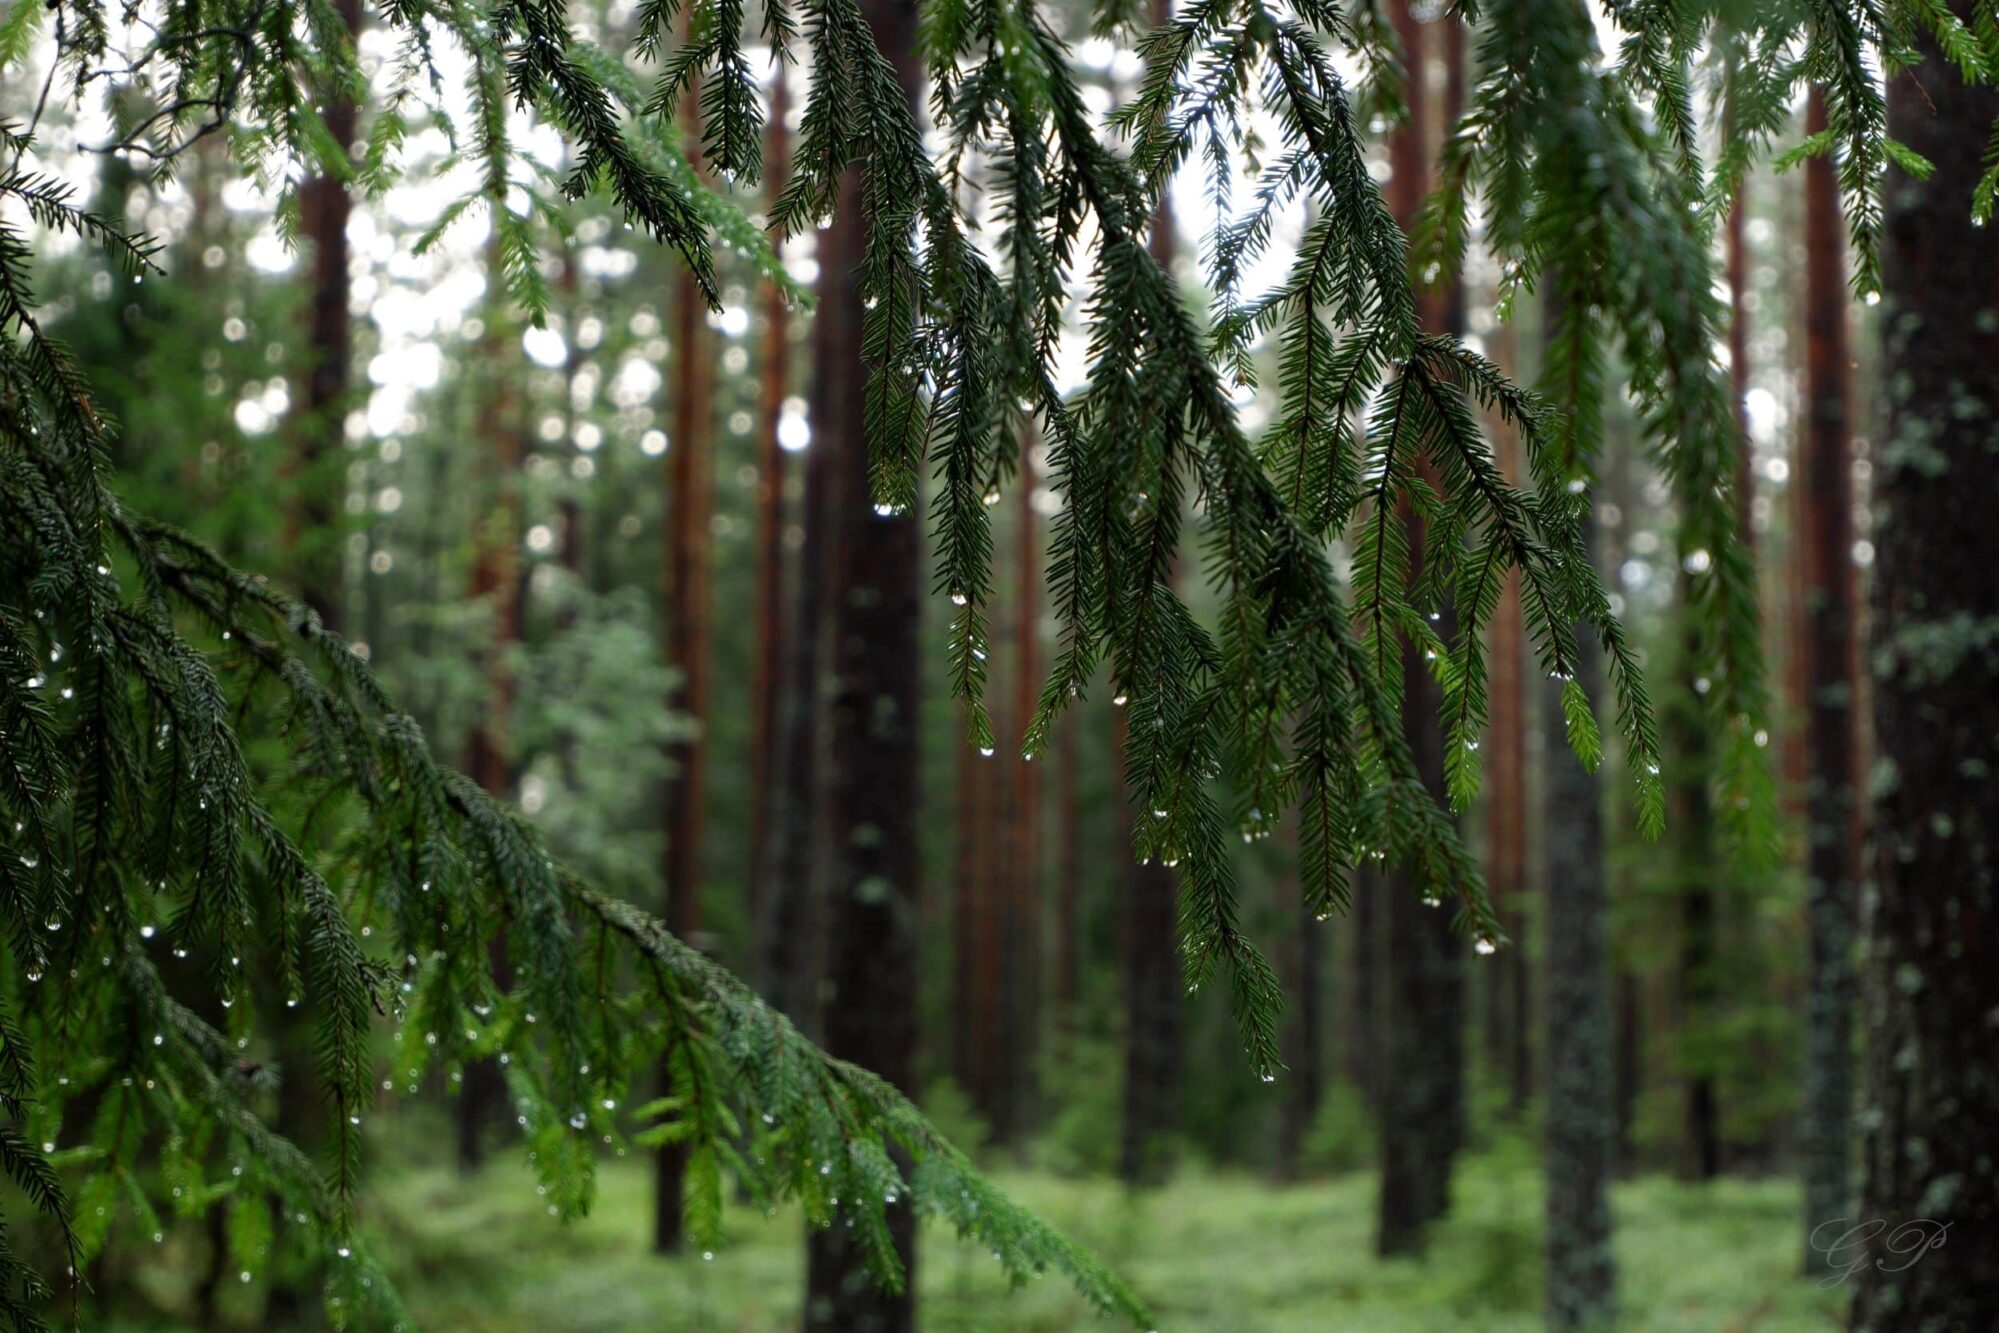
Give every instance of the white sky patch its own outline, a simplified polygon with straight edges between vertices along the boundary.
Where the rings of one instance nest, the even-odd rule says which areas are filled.
[[[559,368],[565,364],[568,354],[567,344],[562,334],[552,327],[530,328],[522,332],[521,341],[524,352],[536,364],[550,368]]]
[[[621,408],[635,407],[649,401],[661,388],[663,380],[659,370],[645,356],[630,356],[625,359],[609,386],[608,394],[613,404]]]
[[[1769,389],[1759,386],[1750,389],[1744,397],[1744,408],[1751,437],[1758,442],[1775,441],[1789,420],[1790,414]]]
[[[397,155],[400,178],[379,200],[357,200],[349,226],[356,314],[372,327],[374,350],[365,370],[372,389],[359,419],[368,434],[382,439],[414,428],[422,394],[438,388],[449,365],[461,359],[488,293],[486,248],[492,230],[488,203],[476,200],[419,256],[414,239],[481,186],[480,167],[413,107],[411,133]],[[659,360],[668,352],[653,312],[641,311],[629,327],[643,343],[613,366],[587,363],[573,388],[580,416],[599,395],[628,418],[612,426],[613,439],[638,439],[647,454],[665,451],[666,436],[645,429],[664,382]],[[1176,223],[1180,272],[1197,291],[1218,213],[1199,146],[1168,188]],[[1088,36],[1073,47],[1087,108],[1100,123],[1136,90],[1145,68],[1135,49]],[[84,147],[105,142],[112,130],[99,98],[78,107],[73,125],[51,123],[23,168],[39,167],[80,182],[93,178],[101,162]],[[260,222],[246,247],[246,262],[269,275],[296,274],[300,258],[284,246],[271,222],[281,181],[234,179],[220,191],[225,209]],[[559,130],[517,110],[509,113],[507,132],[520,155],[507,202],[517,212],[528,206],[526,190],[555,194],[543,171],[562,172],[569,153]],[[564,253],[590,279],[612,283],[634,275],[645,239],[598,218],[580,219],[575,245]],[[1057,389],[1072,394],[1088,382],[1088,351],[1077,300],[1093,263],[1097,228],[1088,219],[1076,243],[1068,329],[1056,346],[1052,371]],[[1275,217],[1270,243],[1242,274],[1240,296],[1251,300],[1283,282],[1304,232],[1306,206],[1295,199]],[[465,53],[441,31],[432,50],[441,74],[438,90],[419,80],[418,100],[439,99],[441,111],[461,126],[472,126]],[[1753,436],[1762,446],[1781,439],[1793,416],[1785,396],[1758,386],[1746,404]],[[373,26],[362,33],[359,47],[379,97],[389,93],[400,43],[392,32]],[[239,427],[252,434],[270,430],[288,407],[280,388],[247,395],[235,408]],[[521,347],[534,365],[557,369],[568,361],[572,339],[552,328],[525,330]],[[812,432],[806,403],[788,398],[777,423],[780,446],[795,453],[809,447]],[[782,244],[782,258],[797,280],[809,285],[820,275],[809,228]],[[1253,204],[1258,179],[1239,155],[1232,157],[1227,223]],[[712,325],[731,339],[746,336],[754,322],[746,298],[732,292],[724,309],[709,316]],[[1238,388],[1230,394],[1252,429],[1277,402],[1273,379],[1257,395]],[[159,188],[146,211],[170,221],[191,206],[184,186]],[[1275,116],[1253,110],[1246,126],[1270,151],[1281,139]],[[573,344],[586,352],[600,345],[605,329],[594,316],[575,328]],[[996,233],[974,223],[970,238],[997,267]],[[793,127],[802,113],[807,72],[793,68]],[[609,31],[618,31],[634,8],[632,0],[612,0]],[[745,56],[759,72],[770,69],[769,52],[753,45]],[[1357,73],[1342,51],[1333,55],[1351,91]],[[968,202],[976,216],[989,217],[993,198]],[[134,46],[146,36],[135,26],[120,40]],[[231,340],[247,336],[241,320],[231,319]],[[45,241],[51,248],[74,243],[58,236]],[[43,59],[54,55],[45,32]],[[579,450],[598,447],[576,436]]]
[[[778,422],[777,439],[781,449],[794,453],[802,452],[811,446],[812,431],[803,401],[795,397],[786,400]]]

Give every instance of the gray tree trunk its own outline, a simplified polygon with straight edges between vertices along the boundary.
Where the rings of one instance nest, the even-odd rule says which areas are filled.
[[[1870,1226],[1857,1251],[1841,1254],[1855,1268],[1854,1328],[1872,1333],[1936,1333],[1999,1328],[1999,881],[1993,851],[1999,816],[1994,784],[1999,771],[1999,561],[1991,558],[1999,468],[1999,242],[1969,219],[1970,191],[1999,109],[1999,90],[1971,90],[1925,40],[1922,62],[1890,86],[1890,133],[1936,165],[1928,181],[1890,175],[1884,243],[1886,369],[1891,401],[1888,437],[1875,462],[1876,541],[1871,628],[1876,762],[1871,776],[1874,890],[1868,902],[1868,1059],[1866,1185],[1857,1220]],[[1970,0],[1950,7],[1971,22]]]
[[[914,1093],[920,855],[918,761],[921,538],[917,514],[880,515],[870,505],[864,399],[868,370],[861,355],[862,303],[855,287],[871,224],[862,216],[858,172],[847,173],[833,223],[820,237],[821,277],[813,346],[813,445],[832,470],[827,546],[830,576],[825,608],[826,658],[830,665],[830,761],[823,784],[828,872],[824,938],[823,1041],[829,1053],[856,1062],[908,1093]],[[840,1224],[808,1233],[806,1333],[908,1333],[915,1328],[916,1218],[906,1199],[887,1208],[888,1224],[907,1277],[899,1292],[885,1291],[872,1280],[852,1232]],[[913,101],[919,81],[914,0],[862,0],[862,14]]]
[[[1810,1245],[1816,1227],[1851,1210],[1854,966],[1853,956],[1860,855],[1854,796],[1859,759],[1855,722],[1856,690],[1857,579],[1852,559],[1853,505],[1849,380],[1848,298],[1835,163],[1821,156],[1806,163],[1805,191],[1807,424],[1801,470],[1800,586],[1807,626],[1803,642],[1806,715],[1804,746],[1808,955],[1803,1143],[1805,1256],[1808,1270],[1828,1272],[1828,1256]],[[1827,119],[1823,94],[1812,90],[1807,132],[1823,130]]]
[[[1614,1311],[1615,1270],[1607,1194],[1616,1126],[1611,1050],[1611,1019],[1605,936],[1606,883],[1600,777],[1585,770],[1569,749],[1561,709],[1550,707],[1546,743],[1546,1017],[1548,1086],[1545,1116],[1547,1323],[1552,1330],[1606,1326]],[[1577,680],[1593,701],[1604,698],[1601,654],[1593,635],[1585,631],[1579,638]],[[1595,550],[1595,519],[1585,517],[1585,538]]]

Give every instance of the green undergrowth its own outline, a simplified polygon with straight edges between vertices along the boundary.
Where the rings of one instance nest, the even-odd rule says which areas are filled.
[[[1249,1174],[1191,1168],[1159,1191],[1133,1196],[1113,1182],[997,1167],[994,1179],[1022,1203],[1090,1247],[1150,1303],[1164,1329],[1227,1333],[1429,1333],[1446,1330],[1539,1331],[1541,1185],[1532,1157],[1515,1144],[1469,1159],[1458,1177],[1453,1211],[1424,1258],[1383,1262],[1372,1255],[1373,1178],[1360,1173],[1283,1188]],[[548,1215],[530,1172],[508,1157],[472,1180],[418,1155],[387,1153],[371,1185],[365,1226],[422,1328],[460,1333],[762,1333],[797,1329],[803,1276],[799,1217],[729,1209],[717,1252],[662,1259],[648,1253],[651,1163],[636,1156],[605,1161],[592,1215],[565,1228]],[[1725,1180],[1701,1187],[1653,1176],[1615,1187],[1623,1314],[1619,1329],[1639,1333],[1799,1333],[1836,1328],[1842,1297],[1797,1277],[1797,1189],[1787,1180]],[[926,1229],[917,1266],[923,1327],[928,1333],[1046,1331],[1105,1326],[1061,1283],[1047,1280],[1010,1293],[991,1258],[937,1226]],[[165,1308],[183,1306],[200,1240],[170,1241],[144,1287]],[[226,1291],[222,1309],[240,1327],[280,1328],[263,1318],[254,1289]],[[185,1321],[128,1319],[109,1328],[191,1329]]]

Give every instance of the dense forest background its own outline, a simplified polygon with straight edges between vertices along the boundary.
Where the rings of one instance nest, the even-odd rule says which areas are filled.
[[[1989,700],[1941,722],[1876,647],[1885,521],[1875,494],[1898,403],[1948,398],[1991,479],[1999,277],[1971,210],[1983,139],[1922,138],[1907,90],[1888,93],[1899,134],[1936,165],[1932,202],[1889,198],[1887,306],[1857,259],[1834,154],[1753,162],[1710,241],[1738,536],[1711,550],[1687,513],[1622,341],[1579,342],[1560,281],[1527,281],[1471,219],[1465,253],[1426,245],[1455,136],[1483,101],[1474,16],[1391,1],[1358,14],[1393,31],[1408,79],[1365,123],[1366,167],[1419,256],[1418,319],[1554,396],[1581,356],[1604,374],[1593,465],[1573,477],[1586,543],[1658,712],[1657,764],[1616,738],[1600,653],[1553,672],[1518,574],[1481,610],[1486,725],[1439,737],[1440,653],[1464,602],[1448,593],[1398,651],[1416,766],[1441,796],[1473,750],[1485,776],[1454,817],[1482,870],[1497,931],[1446,906],[1408,869],[1363,858],[1343,902],[1302,886],[1300,814],[1230,805],[1239,928],[1271,959],[1285,992],[1271,1068],[1245,1055],[1242,1004],[1183,973],[1180,852],[1150,828],[1169,819],[1125,766],[1128,728],[1164,722],[1106,665],[1046,735],[1032,724],[1065,640],[1056,460],[1031,414],[1006,413],[1008,449],[990,477],[924,473],[910,514],[864,495],[865,312],[847,274],[877,260],[851,201],[768,250],[755,227],[784,181],[814,71],[746,45],[739,58],[767,107],[761,185],[686,160],[742,216],[719,216],[712,294],[603,193],[559,201],[575,139],[455,67],[388,146],[379,130],[406,39],[360,0],[313,6],[351,34],[368,98],[335,91],[314,109],[332,143],[358,146],[351,178],[245,172],[234,155],[251,124],[186,143],[167,176],[141,151],[111,151],[138,113],[110,99],[46,106],[43,6],[18,0],[0,18],[6,120],[37,123],[31,161],[88,194],[76,202],[159,245],[148,273],[68,234],[36,235],[41,329],[67,343],[109,421],[107,480],[126,503],[299,593],[419,725],[432,750],[531,822],[557,860],[744,977],[809,1036],[894,1081],[1003,1187],[1095,1252],[1170,1329],[1820,1329],[1844,1324],[1880,1217],[1909,1264],[1974,1273],[1975,1240],[1861,1201],[1863,1140],[1884,1114],[1860,1093],[1866,1062],[1901,1059],[1864,996],[1861,909],[1875,858],[1951,835],[1990,904],[1989,818],[1918,800],[1906,836],[1867,817],[1897,778],[1873,719],[1950,731],[1935,753],[1975,785],[1995,729]],[[842,1224],[806,1230],[790,1203],[746,1192],[720,1219],[692,1218],[673,1062],[574,1116],[599,1167],[588,1216],[566,1222],[527,1160],[552,1150],[504,1051],[475,1032],[406,1079],[410,1046],[440,1040],[401,1011],[375,1024],[356,1225],[418,1326],[487,1329],[1070,1328],[1094,1315],[1053,1280],[1020,1289],[944,1221],[922,1227],[911,1304],[871,1296]],[[309,1328],[347,1317],[322,1301],[325,1257],[285,1241],[263,1196],[234,1197],[223,1162],[168,1136],[75,1196],[87,1328]],[[1247,199],[1256,170],[1194,161],[1178,170],[1149,223],[1149,251],[1204,328],[1228,187]],[[1768,698],[1740,737],[1715,721],[1702,626],[1724,561],[1753,579]],[[1143,96],[1146,52],[1058,3],[1041,12],[1071,46],[1083,107],[1100,119]],[[262,1005],[253,1027],[210,1009],[250,1076],[310,1068],[315,1038],[287,1018],[281,973],[245,978]],[[1947,287],[1955,252],[1985,305],[1929,383],[1903,273]],[[968,484],[988,511],[991,577],[969,637],[952,555],[922,533]],[[1276,336],[1244,340],[1235,408],[1251,436],[1271,425],[1293,351]],[[331,1110],[310,1076],[277,1076],[253,1095],[308,1153],[329,1152]],[[1277,285],[1322,219],[1303,200],[1279,212],[1246,290]],[[1225,571],[1190,537],[1170,576],[1198,621],[1226,619]],[[876,39],[921,106],[913,9],[868,0]],[[570,4],[573,31],[612,52],[635,49],[641,6]],[[1517,425],[1494,403],[1476,420],[1501,478],[1533,486]],[[1825,96],[1782,98],[1766,134],[1782,150],[1826,134]],[[463,127],[497,117],[516,162],[496,204]],[[1579,678],[1605,720],[1600,769],[1579,765],[1569,689]],[[1960,995],[1965,1080],[1994,1079],[1990,1019]],[[82,1181],[106,1150],[51,1124],[50,1160]],[[1058,393],[1082,390],[1095,352],[1078,339],[1053,353]],[[245,737],[245,761],[286,791],[288,744]],[[309,830],[321,792],[302,776],[277,808]],[[1341,579],[1363,566],[1360,524],[1326,543]],[[963,672],[982,677],[989,732],[952,696]],[[1959,646],[1990,670],[1990,607]],[[1992,949],[1992,921],[1967,917],[1961,953]],[[1993,566],[1991,538],[1935,559]],[[1913,241],[1898,208],[1950,217]],[[24,1214],[15,1245],[59,1254]],[[1991,1157],[1959,1190],[1990,1201]]]

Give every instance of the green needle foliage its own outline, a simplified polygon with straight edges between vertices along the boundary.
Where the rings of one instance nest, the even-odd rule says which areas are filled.
[[[1021,747],[1033,758],[1066,708],[1106,671],[1128,725],[1135,853],[1179,865],[1186,976],[1198,986],[1223,969],[1252,1065],[1273,1078],[1279,985],[1239,923],[1228,843],[1300,810],[1304,892],[1322,914],[1341,907],[1356,863],[1393,858],[1489,948],[1500,931],[1448,812],[1423,787],[1404,736],[1398,663],[1405,643],[1422,650],[1441,682],[1450,804],[1473,797],[1487,703],[1481,638],[1506,570],[1518,570],[1532,638],[1585,764],[1605,748],[1574,676],[1578,628],[1602,642],[1641,826],[1659,828],[1658,740],[1643,682],[1578,535],[1614,339],[1678,503],[1728,761],[1722,777],[1747,843],[1768,837],[1753,573],[1734,528],[1734,423],[1718,368],[1709,226],[1803,79],[1827,85],[1837,152],[1868,290],[1884,170],[1910,158],[1885,138],[1878,77],[1921,27],[1982,78],[1995,69],[1990,3],[1970,26],[1933,1],[1828,0],[1795,9],[1613,4],[1624,45],[1606,58],[1578,0],[1503,0],[1455,10],[1478,30],[1479,79],[1417,252],[1423,272],[1462,255],[1476,210],[1516,289],[1544,288],[1558,317],[1548,404],[1417,316],[1404,242],[1371,175],[1364,123],[1397,114],[1405,78],[1381,16],[1320,1],[1196,0],[1141,42],[1147,76],[1109,127],[1089,113],[1061,32],[1028,0],[923,0],[931,141],[852,0],[769,0],[760,36],[812,75],[788,182],[768,214],[776,238],[825,219],[853,165],[870,238],[860,273],[874,504],[903,511],[934,473],[937,583],[951,604],[952,677],[973,745],[996,744],[981,704],[992,576],[991,506],[1016,470],[1024,417],[1048,444],[1059,496],[1047,577],[1062,644]],[[1018,1279],[1053,1266],[1104,1308],[1143,1320],[1134,1297],[1083,1253],[995,1193],[892,1087],[817,1050],[719,967],[550,861],[521,820],[437,762],[361,661],[302,604],[120,503],[105,479],[110,423],[36,317],[31,233],[9,215],[0,228],[0,917],[10,961],[0,992],[0,1163],[82,1263],[120,1208],[149,1223],[163,1180],[182,1211],[228,1206],[242,1254],[269,1244],[273,1197],[285,1243],[326,1251],[336,1319],[401,1317],[354,1229],[362,1126],[378,1078],[370,1040],[379,1019],[396,1028],[390,1086],[478,1057],[503,1062],[522,1131],[556,1212],[589,1206],[591,1157],[638,1070],[674,1071],[641,1141],[687,1143],[690,1227],[714,1234],[726,1175],[858,1231],[880,1281],[901,1281],[883,1208],[922,1206],[990,1248]],[[70,183],[25,169],[44,108],[114,91],[120,151],[167,176],[190,145],[218,131],[296,226],[294,183],[318,172],[385,189],[412,121],[443,122],[483,183],[439,223],[488,209],[510,295],[535,319],[548,301],[541,256],[564,229],[561,201],[599,193],[685,262],[712,301],[718,241],[776,273],[769,240],[691,171],[674,111],[696,85],[701,156],[724,182],[755,182],[763,111],[739,0],[642,3],[630,65],[574,35],[563,0],[380,0],[374,18],[399,43],[385,96],[370,94],[337,11],[323,0],[175,0],[135,27],[121,5],[60,0],[8,10],[0,60],[17,67],[48,37],[58,57],[31,123],[8,130],[0,197],[145,269],[150,248],[72,203]],[[323,1161],[301,1155],[254,1113],[278,1072],[240,1058],[262,1005],[309,1009],[334,1125]],[[1148,253],[1145,233],[1171,172],[1199,159],[1216,198],[1205,316]],[[569,140],[567,173],[546,178],[507,142],[508,107],[530,108]],[[0,1244],[0,1308],[18,1328],[41,1327],[47,1282]],[[1193,616],[1171,577],[1190,516],[1221,606],[1212,626]],[[1289,208],[1312,218],[1285,278],[1271,291],[1242,290]],[[1254,439],[1237,416],[1257,346],[1278,347],[1273,424]],[[1699,59],[1728,51],[1718,166],[1706,170]],[[328,134],[316,106],[339,95],[372,108],[360,161]],[[1501,476],[1476,424],[1484,411],[1519,433],[1529,475]],[[448,125],[439,52],[469,64],[476,124]],[[1065,334],[1087,345],[1087,382],[1070,393],[1053,370]],[[1130,6],[1099,11],[1099,30],[1131,36]],[[487,944],[503,936],[510,984],[495,984]],[[1409,568],[1410,520],[1427,525],[1423,566]]]

